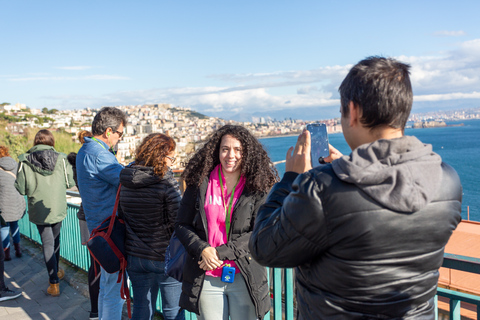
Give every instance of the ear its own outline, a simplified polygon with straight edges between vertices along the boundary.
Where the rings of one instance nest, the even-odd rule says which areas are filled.
[[[349,123],[350,127],[354,127],[360,125],[361,111],[359,106],[352,101],[350,101],[348,105],[349,111]]]
[[[107,138],[111,135],[113,131],[112,128],[108,127],[104,133],[104,137]]]

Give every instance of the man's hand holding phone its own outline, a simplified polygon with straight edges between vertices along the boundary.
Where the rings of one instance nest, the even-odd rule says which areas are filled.
[[[295,147],[290,147],[286,155],[286,163],[285,168],[286,172],[295,172],[300,174],[312,169],[311,162],[311,157],[310,153],[311,147],[311,138],[310,134],[307,130],[303,130],[298,139]]]

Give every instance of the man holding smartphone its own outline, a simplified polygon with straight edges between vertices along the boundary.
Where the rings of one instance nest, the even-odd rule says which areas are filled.
[[[409,66],[390,58],[371,57],[361,61],[351,69],[339,88],[341,100],[341,122],[344,136],[353,153],[345,157],[331,146],[327,160],[330,164],[312,169],[310,156],[311,136],[306,130],[299,136],[296,146],[288,150],[286,160],[286,172],[282,180],[273,187],[266,202],[259,211],[249,246],[253,257],[261,264],[272,267],[296,268],[298,319],[434,319],[434,298],[445,246],[460,220],[462,190],[458,174],[432,151],[431,145],[424,144],[414,137],[404,135],[404,129],[412,107],[413,95],[409,77]]]

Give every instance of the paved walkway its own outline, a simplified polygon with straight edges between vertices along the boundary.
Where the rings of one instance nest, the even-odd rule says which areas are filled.
[[[47,271],[44,263],[42,251],[34,244],[27,240],[22,238],[21,242],[23,257],[19,258],[15,257],[13,252],[11,261],[5,261],[5,281],[7,286],[13,290],[20,290],[24,293],[17,299],[0,302],[0,319],[17,320],[31,319],[36,320],[89,320],[90,302],[88,296],[87,274],[82,270],[78,270],[67,265],[62,262],[60,264],[65,271],[65,275],[64,279],[60,281],[60,296],[55,297],[45,294],[49,285]],[[125,306],[123,319],[129,319],[126,315],[126,304]]]

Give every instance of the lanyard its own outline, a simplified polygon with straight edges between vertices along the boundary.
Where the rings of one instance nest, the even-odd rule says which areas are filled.
[[[228,206],[226,206],[224,196],[223,185],[221,169],[221,164],[219,167],[219,179],[221,188],[222,202],[224,206],[226,216],[225,221],[225,225],[227,237],[228,242],[228,238],[230,229],[230,223],[232,207],[235,190],[235,189],[239,182],[240,178],[240,176],[239,176],[237,181],[232,190],[230,200]]]
[[[94,137],[91,138],[98,143],[100,146],[101,144],[101,147],[108,151],[103,144]],[[115,157],[116,155],[116,154],[112,146],[111,152],[112,152]]]

